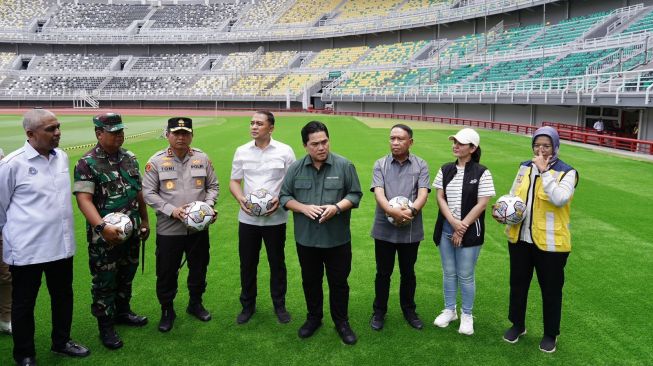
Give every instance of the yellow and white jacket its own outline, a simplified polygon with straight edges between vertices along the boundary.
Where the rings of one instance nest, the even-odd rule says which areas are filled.
[[[518,195],[527,205],[526,218],[520,224],[507,226],[506,231],[509,243],[516,243],[520,240],[536,244],[540,250],[552,252],[571,252],[571,237],[569,228],[570,218],[570,207],[575,188],[578,183],[578,174],[573,168],[562,161],[558,160],[546,171],[541,174],[531,161],[522,163],[511,189],[511,194]]]

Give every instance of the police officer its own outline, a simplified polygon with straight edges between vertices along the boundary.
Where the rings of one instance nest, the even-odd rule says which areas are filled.
[[[87,220],[87,239],[89,243],[89,262],[92,279],[92,313],[98,320],[101,341],[106,348],[115,349],[122,347],[123,343],[113,327],[115,323],[133,326],[142,326],[147,324],[147,318],[136,314],[131,310],[130,303],[132,291],[132,284],[139,262],[140,239],[145,240],[149,234],[149,225],[146,207],[141,191],[142,181],[136,156],[122,147],[124,140],[124,126],[120,114],[106,113],[94,117],[95,132],[98,143],[77,162],[74,172],[74,189],[78,206]],[[129,216],[137,230],[125,241],[121,243],[119,237],[120,231],[118,227],[103,222],[102,217],[113,212],[120,212]]]
[[[209,261],[209,239],[208,230],[192,233],[188,231],[184,223],[186,205],[194,201],[202,201],[213,207],[219,194],[219,184],[212,165],[207,155],[198,149],[189,147],[193,138],[192,119],[184,117],[169,118],[166,136],[169,142],[169,147],[154,154],[146,164],[143,184],[145,202],[156,210],[157,218],[156,256],[157,296],[162,308],[162,314],[158,329],[162,332],[171,331],[176,315],[173,305],[178,286],[178,273],[185,252],[189,270],[187,281],[190,299],[186,311],[202,321],[210,321],[211,315],[202,305],[202,296],[206,288],[206,274]]]

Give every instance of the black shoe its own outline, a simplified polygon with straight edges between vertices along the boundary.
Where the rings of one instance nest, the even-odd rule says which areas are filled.
[[[124,313],[118,314],[115,319],[115,324],[122,324],[130,326],[134,326],[138,327],[146,325],[148,321],[147,317],[138,315],[131,311],[129,311]]]
[[[35,357],[26,357],[20,360],[16,360],[16,365],[27,366],[35,366],[37,365]]]
[[[108,326],[103,326],[100,330],[100,338],[102,343],[106,348],[114,350],[122,347],[123,343],[119,336],[114,329],[113,324]]]
[[[192,315],[194,316],[200,320],[206,322],[210,321],[212,318],[211,314],[203,307],[202,303],[197,303],[199,304],[189,304],[186,310],[187,313]]]
[[[357,341],[357,337],[351,328],[348,322],[344,322],[339,325],[336,326],[336,329],[343,342],[347,345],[354,345]]]
[[[290,313],[286,310],[285,306],[281,306],[277,308],[276,307],[275,312],[279,322],[283,324],[288,323],[291,321],[291,317]]]
[[[549,336],[548,335],[544,335],[540,343],[539,348],[542,352],[548,353],[552,353],[556,351],[557,339],[557,337]]]
[[[174,309],[170,308],[166,309],[163,309],[161,319],[159,323],[158,330],[161,332],[167,332],[171,330],[173,326],[174,321],[176,317],[176,313],[175,313]]]
[[[251,318],[255,312],[255,308],[253,307],[251,308],[243,309],[238,315],[236,320],[237,324],[244,324],[248,322]]]
[[[298,332],[298,336],[301,338],[308,338],[310,337],[321,327],[322,323],[320,320],[312,320],[308,319],[299,329]]]
[[[518,341],[521,336],[526,334],[527,332],[525,327],[518,327],[513,325],[512,327],[507,330],[504,334],[503,339],[508,342],[513,344],[518,342]]]
[[[413,313],[408,313],[404,314],[404,317],[409,325],[414,328],[418,330],[424,329],[423,328],[423,322],[421,321],[416,313],[412,312]]]
[[[63,347],[55,347],[54,344],[51,348],[51,351],[58,354],[74,357],[87,357],[90,353],[89,349],[84,346],[73,341],[69,340]]]
[[[379,314],[374,313],[371,318],[370,321],[370,325],[373,330],[379,331],[383,329],[384,325],[384,316]]]

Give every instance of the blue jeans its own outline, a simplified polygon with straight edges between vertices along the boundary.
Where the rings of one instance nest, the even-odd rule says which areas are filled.
[[[443,288],[445,304],[446,309],[454,310],[456,307],[456,298],[458,285],[460,286],[462,301],[462,312],[471,315],[475,296],[475,266],[480,252],[481,246],[465,247],[454,247],[452,241],[453,227],[445,220],[443,227],[443,231],[439,247],[443,271]]]

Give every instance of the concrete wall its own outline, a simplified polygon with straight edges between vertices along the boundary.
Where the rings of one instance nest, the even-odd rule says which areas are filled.
[[[529,125],[531,124],[531,111],[532,107],[529,105],[493,105],[494,113],[494,121],[511,123]]]
[[[582,108],[578,106],[559,106],[537,105],[535,109],[535,122],[537,126],[543,121],[563,123],[574,125],[579,125],[579,112]]]

